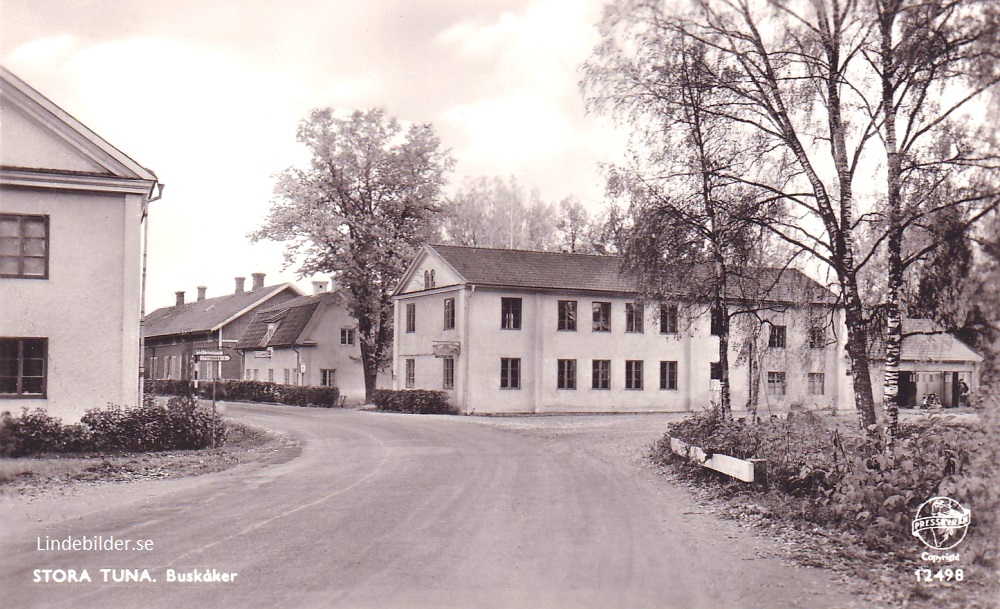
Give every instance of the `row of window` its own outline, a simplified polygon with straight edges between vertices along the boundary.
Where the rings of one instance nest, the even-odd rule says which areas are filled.
[[[501,329],[512,330],[520,330],[522,326],[522,299],[514,297],[501,297]],[[557,331],[577,331],[578,309],[578,300],[558,300],[557,305]],[[592,301],[592,332],[611,332],[611,302],[603,301]],[[637,303],[626,303],[625,318],[625,332],[630,333],[644,333],[644,305]],[[678,332],[678,309],[676,305],[661,304],[660,308],[659,321],[659,331],[663,334],[674,334]],[[787,328],[783,325],[770,325],[768,344],[769,348],[785,348],[787,344]],[[814,326],[809,329],[808,348],[824,348],[827,344],[825,329],[821,326]],[[444,299],[444,330],[455,329],[455,298]],[[416,332],[416,303],[406,303],[406,333]],[[722,316],[717,308],[712,310],[711,334],[718,335],[722,333]]]
[[[578,359],[557,359],[556,388],[562,390],[576,390],[578,386]],[[521,389],[521,358],[500,358],[500,389]],[[591,360],[591,390],[611,390],[611,360]],[[625,360],[625,390],[644,390],[644,360]],[[678,361],[659,361],[659,390],[678,390]],[[781,396],[786,394],[786,373],[782,371],[771,371],[767,373],[766,394]],[[454,389],[455,361],[454,357],[449,356],[442,358],[442,389]],[[825,395],[825,373],[807,373],[807,390],[809,395]],[[408,357],[405,361],[404,383],[406,388],[411,389],[416,387],[416,360]],[[712,379],[717,379],[718,362],[713,362],[711,372]]]

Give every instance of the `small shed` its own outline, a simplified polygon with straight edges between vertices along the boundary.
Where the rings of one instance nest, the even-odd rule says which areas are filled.
[[[961,392],[960,381],[964,381],[973,392],[979,387],[979,370],[984,358],[959,339],[930,319],[905,319],[902,326],[903,336],[901,351],[899,389],[901,406],[913,406],[920,405],[925,395],[934,394],[939,398],[943,406],[958,406]]]

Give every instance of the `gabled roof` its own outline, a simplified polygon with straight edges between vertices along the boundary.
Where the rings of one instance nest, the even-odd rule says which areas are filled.
[[[101,190],[110,187],[127,189],[130,183],[132,189],[149,192],[157,181],[156,175],[119,150],[8,70],[0,65],[0,97],[2,101],[4,138],[13,144],[28,140],[34,143],[32,147],[5,145],[0,158],[6,183],[42,184],[42,175],[60,175],[65,177],[65,185],[90,190]]]
[[[902,324],[903,338],[901,348],[901,361],[917,362],[921,361],[948,362],[982,362],[984,358],[973,350],[967,345],[952,334],[946,332],[943,327],[929,319],[905,319]]]
[[[434,244],[427,246],[417,257],[397,291],[401,289],[423,255],[435,252],[468,283],[483,286],[551,290],[586,291],[637,294],[638,284],[636,278],[623,271],[622,257],[614,256],[485,248]],[[751,298],[765,291],[767,301],[784,302],[835,302],[836,298],[831,292],[796,269],[755,268],[744,277],[732,277],[729,293],[732,298]],[[663,284],[677,287],[671,295],[681,298],[695,294],[713,277],[710,265],[678,265],[664,270]]]
[[[290,291],[297,296],[301,296],[301,292],[292,284],[286,283],[228,295],[158,309],[148,314],[144,320],[144,336],[155,337],[215,331],[257,307],[262,305],[284,291]]]
[[[325,304],[340,303],[341,299],[339,292],[326,292],[312,296],[304,296],[284,302],[279,305],[258,311],[235,346],[236,349],[245,350],[263,349],[269,347],[285,347],[303,344],[302,338],[314,316]],[[277,323],[275,331],[268,339],[269,324]]]

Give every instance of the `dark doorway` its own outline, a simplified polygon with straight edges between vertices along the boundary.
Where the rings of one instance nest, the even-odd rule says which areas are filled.
[[[914,380],[912,372],[900,372],[898,381],[899,387],[899,404],[903,407],[915,407],[917,398],[916,394],[917,390]]]

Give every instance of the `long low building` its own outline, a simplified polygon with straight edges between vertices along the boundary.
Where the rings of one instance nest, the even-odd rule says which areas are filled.
[[[697,269],[679,276],[674,299],[646,304],[637,299],[636,283],[623,273],[620,257],[434,245],[426,245],[418,252],[395,292],[394,387],[445,390],[458,410],[467,413],[620,412],[685,411],[703,409],[719,397],[718,333],[710,306],[695,297],[700,279]],[[733,317],[729,355],[732,404],[736,409],[756,405],[761,412],[786,410],[795,403],[808,407],[851,407],[848,369],[843,348],[842,314],[832,293],[795,269],[755,269],[754,275],[764,288],[749,309],[737,293],[732,302],[747,310]]]

